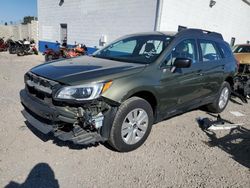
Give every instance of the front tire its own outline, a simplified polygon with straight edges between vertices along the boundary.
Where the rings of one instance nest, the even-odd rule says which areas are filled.
[[[109,144],[115,149],[120,152],[128,152],[136,149],[144,143],[148,136],[151,130],[153,122],[153,111],[150,104],[145,100],[141,98],[137,97],[132,97],[121,104],[116,114],[111,131],[109,140]]]
[[[37,55],[38,55],[38,50],[34,49],[34,54]]]
[[[25,55],[24,50],[25,49],[19,48],[18,48],[16,52],[17,54],[17,56],[24,56]]]
[[[219,94],[213,103],[208,105],[207,108],[209,112],[216,113],[221,113],[226,107],[229,101],[231,93],[231,88],[229,83],[227,82],[223,82],[222,86],[219,92]]]

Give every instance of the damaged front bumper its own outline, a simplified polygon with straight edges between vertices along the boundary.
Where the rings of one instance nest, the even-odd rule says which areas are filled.
[[[46,102],[29,93],[26,88],[25,90],[21,90],[20,95],[21,102],[24,107],[22,113],[25,118],[29,123],[32,126],[44,134],[53,134],[57,138],[64,141],[70,141],[76,144],[85,145],[94,144],[98,142],[102,142],[106,141],[109,137],[110,131],[117,108],[117,106],[110,104],[103,99],[92,101],[86,102],[82,104],[73,105],[65,104],[56,105],[51,102]]]

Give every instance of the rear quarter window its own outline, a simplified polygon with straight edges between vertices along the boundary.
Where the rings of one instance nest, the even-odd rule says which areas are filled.
[[[230,46],[227,44],[221,43],[217,43],[218,48],[221,54],[222,58],[227,58],[232,57],[233,54],[232,53]]]

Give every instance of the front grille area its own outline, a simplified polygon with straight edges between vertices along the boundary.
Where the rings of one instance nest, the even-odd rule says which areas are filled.
[[[32,95],[37,97],[38,98],[42,100],[45,100],[46,98],[51,99],[52,97],[52,90],[56,85],[60,85],[57,82],[53,81],[47,79],[36,75],[30,72],[29,72],[25,74],[25,83],[27,91]]]

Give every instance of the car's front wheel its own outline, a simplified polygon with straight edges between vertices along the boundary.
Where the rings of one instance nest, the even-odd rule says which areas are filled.
[[[132,97],[121,104],[116,114],[111,131],[109,141],[110,145],[118,151],[122,152],[126,152],[134,150],[143,144],[147,138],[151,130],[153,122],[153,111],[150,104],[145,100],[141,98],[137,97]]]
[[[226,107],[229,101],[231,93],[231,88],[229,83],[227,82],[223,82],[222,86],[219,92],[219,94],[213,103],[207,106],[208,111],[215,113],[221,113]]]

